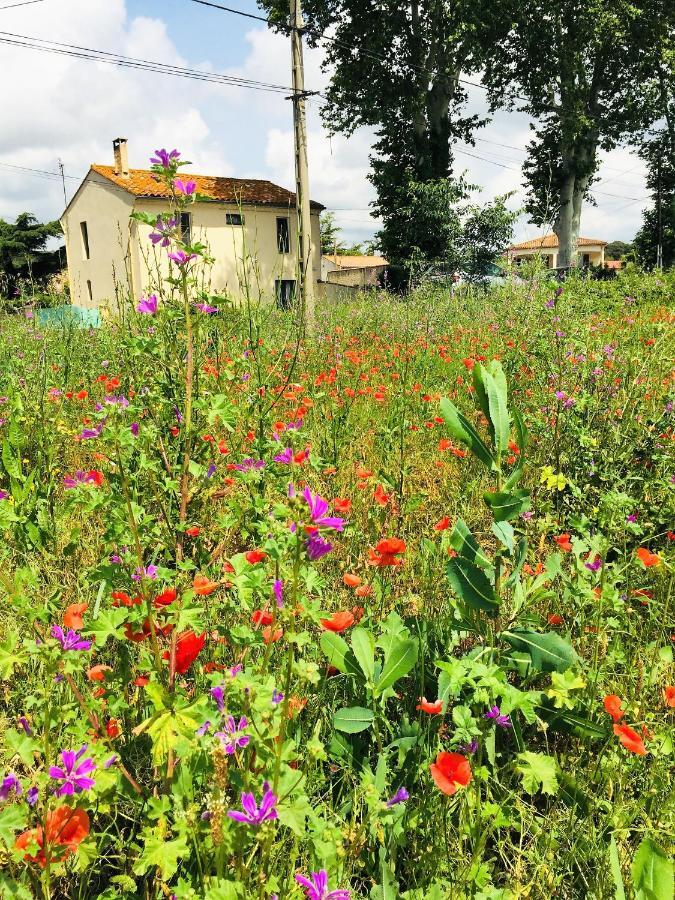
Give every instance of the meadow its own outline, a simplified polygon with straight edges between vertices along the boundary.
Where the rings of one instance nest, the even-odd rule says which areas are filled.
[[[319,309],[311,334],[300,334],[295,318],[253,297],[237,309],[204,290],[205,247],[184,245],[169,228],[172,276],[100,328],[41,327],[35,314],[0,321],[0,656],[1,700],[0,894],[14,898],[277,898],[281,900],[595,898],[670,900],[673,888],[673,672],[675,534],[673,273],[626,272],[609,282],[572,278],[560,286],[534,277],[490,292],[423,287],[404,298],[377,292]],[[172,180],[178,168],[169,159],[157,174]]]

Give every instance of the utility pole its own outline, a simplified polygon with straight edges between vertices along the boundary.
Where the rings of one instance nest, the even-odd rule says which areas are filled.
[[[657,229],[656,266],[657,270],[661,270],[663,265],[663,237],[662,214],[662,195],[661,172],[661,159],[659,154],[657,165],[657,188],[656,211],[657,221],[656,225]]]
[[[305,102],[304,71],[302,37],[304,27],[301,0],[290,0],[291,43],[292,59],[292,82],[293,94],[291,98],[293,105],[297,227],[298,225],[300,322],[304,330],[312,330],[314,315],[314,283],[308,167],[307,134]]]
[[[59,157],[58,164],[60,171],[62,183],[64,200],[64,205],[66,206],[68,205],[66,189],[64,170],[64,166],[61,159]]]

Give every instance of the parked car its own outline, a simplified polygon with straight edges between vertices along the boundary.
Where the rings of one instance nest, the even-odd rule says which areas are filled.
[[[473,285],[487,289],[504,284],[510,280],[520,284],[522,280],[516,273],[508,271],[493,263],[487,263],[478,274],[470,274],[465,271],[445,269],[438,267],[432,268],[423,276],[423,280],[443,284],[452,290],[461,285]]]

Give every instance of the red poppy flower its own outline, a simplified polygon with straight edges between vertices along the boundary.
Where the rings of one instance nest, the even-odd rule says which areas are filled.
[[[618,722],[623,717],[624,713],[622,709],[622,700],[616,695],[612,694],[604,697],[603,704],[605,711],[610,715],[614,722]]]
[[[547,619],[548,624],[551,626],[559,626],[564,624],[564,620],[562,616],[558,614],[550,614]]]
[[[663,691],[664,701],[666,705],[670,708],[675,708],[675,686],[666,686]]]
[[[428,701],[425,697],[421,697],[416,707],[416,710],[425,712],[430,715],[436,715],[442,713],[443,707],[443,700],[438,700],[434,702]]]
[[[642,739],[638,733],[628,726],[615,724],[613,727],[614,734],[618,736],[620,743],[629,751],[638,755],[645,756],[647,752]]]
[[[362,584],[356,588],[355,593],[356,597],[363,598],[369,596],[373,594],[373,586],[366,584]]]
[[[447,516],[442,517],[433,527],[435,531],[442,531],[447,530],[450,524],[450,518]]]
[[[271,626],[268,626],[263,629],[261,633],[265,644],[274,643],[280,640],[283,635],[283,629],[280,628],[273,630]]]
[[[121,734],[121,730],[119,721],[115,718],[110,718],[106,723],[106,732],[109,738],[113,739],[117,738]]]
[[[147,676],[138,676],[133,682],[134,685],[138,687],[143,687],[147,686],[150,682],[150,678]]]
[[[272,624],[273,616],[269,611],[255,610],[251,616],[252,622],[256,625],[260,625],[267,626]]]
[[[388,503],[390,499],[390,495],[386,494],[382,486],[378,484],[375,489],[373,497],[375,503],[381,507],[385,507]]]
[[[65,627],[78,631],[82,629],[84,625],[83,614],[88,610],[88,603],[80,603],[70,604],[66,609],[63,619],[63,623]]]
[[[651,552],[646,548],[641,547],[636,551],[636,555],[643,565],[648,568],[651,567],[659,566],[662,561],[660,556]]]
[[[115,607],[123,606],[128,607],[141,604],[141,600],[139,597],[131,598],[126,592],[120,591],[112,591],[113,605]]]
[[[349,499],[343,499],[337,498],[333,501],[333,505],[336,512],[344,513],[348,513],[350,510],[353,502]]]
[[[181,633],[176,640],[175,658],[176,673],[185,674],[204,647],[206,636],[205,632],[197,636],[192,630]],[[162,658],[169,659],[171,654],[166,650]]]
[[[45,842],[48,846],[50,862],[62,861],[68,856],[76,851],[78,846],[89,835],[90,825],[88,815],[84,810],[64,805],[47,814],[44,834],[41,826],[24,832],[17,837],[15,844],[16,849],[25,849],[34,842],[38,844],[40,850],[37,856],[25,855],[24,860],[31,862],[37,862],[40,867],[44,868],[46,864]]]
[[[565,552],[569,552],[573,550],[570,540],[570,534],[562,534],[554,538],[555,543],[559,546],[559,548]]]
[[[374,550],[369,548],[369,564],[379,567],[402,565],[402,561],[399,557],[406,549],[406,544],[403,540],[396,538],[390,538],[379,541]]]
[[[199,526],[191,526],[186,529],[186,534],[191,537],[196,537],[200,534],[200,530]]]
[[[322,627],[326,630],[340,633],[346,630],[354,624],[355,618],[352,612],[343,611],[334,613],[330,619],[322,619],[320,622]]]
[[[196,594],[202,596],[207,596],[214,592],[218,587],[218,583],[211,581],[208,577],[201,575],[196,575],[193,581],[193,588]]]
[[[105,678],[105,672],[112,671],[112,667],[104,664],[99,664],[89,668],[87,671],[87,676],[90,681],[97,682],[102,682]]]
[[[470,783],[472,776],[470,764],[467,758],[458,752],[439,752],[435,763],[430,765],[430,772],[437,787],[445,794],[451,796],[455,794],[460,787],[465,787]]]
[[[253,550],[246,552],[245,557],[246,561],[250,564],[256,564],[264,559],[267,555],[264,551],[260,550]]]
[[[157,607],[163,607],[169,605],[175,601],[177,593],[174,587],[167,588],[154,599],[154,605]]]
[[[362,579],[357,575],[349,573],[345,573],[343,576],[343,583],[347,586],[357,588],[361,583]]]

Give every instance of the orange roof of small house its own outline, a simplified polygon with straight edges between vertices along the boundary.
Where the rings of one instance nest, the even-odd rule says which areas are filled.
[[[183,181],[190,180],[196,182],[196,192],[211,201],[252,205],[266,205],[278,207],[291,207],[295,205],[295,193],[266,180],[231,178],[193,174],[182,171],[178,172]],[[130,169],[128,175],[116,173],[113,166],[92,164],[91,170],[114,184],[137,197],[167,199],[171,196],[166,187],[150,170]],[[311,206],[315,209],[324,209],[323,205],[315,201],[311,201]]]
[[[325,258],[340,268],[347,269],[352,269],[388,266],[388,261],[382,256],[354,255],[326,254]]]
[[[556,234],[547,234],[545,236],[529,240],[508,247],[510,251],[516,250],[541,249],[557,248],[559,244]],[[577,238],[577,247],[588,246],[604,246],[608,243],[604,240],[582,237]]]

